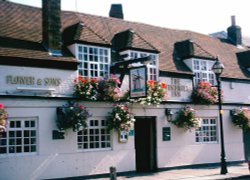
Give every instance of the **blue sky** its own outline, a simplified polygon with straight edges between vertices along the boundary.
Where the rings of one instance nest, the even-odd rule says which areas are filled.
[[[241,26],[243,35],[250,36],[250,21],[249,19],[250,15],[249,0],[61,0],[61,6],[63,10],[77,11],[102,16],[108,16],[111,3],[121,3],[123,6],[124,20],[133,21],[169,28],[174,29],[184,29],[207,34],[224,30],[225,31],[231,24],[231,16],[236,15],[236,24]],[[34,6],[41,7],[41,0],[8,0],[11,1]]]

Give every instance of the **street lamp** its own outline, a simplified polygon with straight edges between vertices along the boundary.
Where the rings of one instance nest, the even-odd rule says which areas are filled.
[[[221,149],[221,174],[224,174],[228,173],[226,160],[225,157],[224,137],[223,127],[222,110],[221,93],[221,83],[220,76],[223,71],[224,67],[224,66],[217,58],[217,60],[213,66],[212,69],[213,72],[215,73],[217,82],[218,97],[219,115],[220,127],[220,131]]]

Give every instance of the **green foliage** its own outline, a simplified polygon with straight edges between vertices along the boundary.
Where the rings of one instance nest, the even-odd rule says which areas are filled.
[[[250,128],[250,111],[246,108],[241,108],[233,110],[232,115],[232,122],[238,127],[243,128],[241,129],[246,129]]]
[[[196,116],[195,110],[189,106],[186,106],[178,112],[177,115],[176,119],[173,121],[171,122],[174,124],[178,127],[181,128],[189,129],[196,128],[199,126],[199,121],[197,117]]]

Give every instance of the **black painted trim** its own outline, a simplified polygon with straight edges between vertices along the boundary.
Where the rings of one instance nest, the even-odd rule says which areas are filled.
[[[1,56],[0,58],[1,58],[0,64],[2,65],[19,66],[31,67],[48,68],[58,69],[73,70],[77,70],[79,62],[75,61],[65,61],[53,60],[35,59],[24,58],[12,57],[5,57]]]
[[[184,73],[178,72],[174,72],[160,71],[159,74],[160,77],[169,77],[178,78],[189,79],[193,79],[193,78],[195,75],[191,73]]]
[[[158,54],[161,52],[157,50],[144,49],[132,47],[124,47],[126,48],[122,48],[118,50],[116,50],[120,52],[129,50],[136,51],[145,52]]]
[[[81,98],[77,97],[56,97],[38,96],[33,96],[11,95],[0,95],[1,98],[5,98],[20,99],[20,98],[27,99],[41,99],[58,100],[64,100],[71,101],[69,100],[80,101],[86,101]],[[171,104],[185,104],[196,105],[200,105],[202,106],[202,104],[194,104],[193,102],[189,101],[164,101],[163,100],[162,105]],[[223,106],[250,106],[250,103],[222,103]],[[109,102],[107,101],[94,101],[97,102]],[[126,101],[119,101],[122,102],[128,102]],[[208,105],[203,105],[203,106],[207,106]],[[213,104],[216,105],[218,104]],[[93,102],[92,100],[91,102]]]
[[[225,77],[221,77],[222,82],[223,81],[232,82],[239,83],[243,83],[250,84],[250,79],[245,79],[233,78]]]
[[[70,45],[74,44],[87,45],[95,46],[102,47],[111,48],[111,44],[106,44],[96,43],[84,41],[76,40],[78,41],[72,41],[72,43],[67,43]]]

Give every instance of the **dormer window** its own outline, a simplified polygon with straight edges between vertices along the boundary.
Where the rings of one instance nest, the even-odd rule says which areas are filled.
[[[214,61],[203,60],[197,59],[193,59],[192,69],[195,75],[194,80],[195,85],[197,85],[199,81],[205,81],[211,83],[213,85],[215,85],[215,76],[213,72],[212,73],[211,68],[214,63]]]
[[[77,56],[80,63],[78,67],[79,74],[85,77],[104,77],[109,76],[110,70],[110,49],[108,48],[85,45],[82,45],[78,44],[77,47]]]
[[[158,81],[159,72],[158,65],[158,56],[159,58],[158,54],[144,52],[129,50],[127,51],[125,51],[121,54],[128,54],[128,57],[125,59],[135,59],[144,57],[149,56],[151,57],[151,62],[147,64],[148,78],[149,80],[153,80]]]

